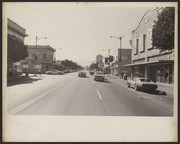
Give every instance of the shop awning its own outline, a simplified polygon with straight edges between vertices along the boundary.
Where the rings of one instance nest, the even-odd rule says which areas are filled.
[[[170,64],[174,63],[174,60],[159,60],[159,61],[145,62],[140,63],[128,64],[122,66],[127,67],[131,67],[136,66],[149,65],[163,64]]]

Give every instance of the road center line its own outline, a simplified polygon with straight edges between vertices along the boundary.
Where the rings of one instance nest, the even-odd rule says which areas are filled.
[[[69,82],[71,82],[69,81],[71,80],[67,81],[63,83],[62,84],[55,87],[43,93],[32,99],[17,107],[11,110],[6,114],[11,115],[12,115],[23,109],[33,103],[37,101],[47,95],[52,92],[56,89]]]
[[[102,98],[97,88],[96,91],[100,99],[101,101],[102,99]]]

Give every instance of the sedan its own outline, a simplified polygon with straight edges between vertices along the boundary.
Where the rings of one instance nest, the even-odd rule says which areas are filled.
[[[103,81],[105,80],[105,76],[103,72],[99,71],[96,71],[94,75],[94,80],[98,80]]]
[[[50,69],[52,70],[46,71],[46,74],[61,74],[62,76],[63,72],[56,69]]]
[[[153,91],[157,89],[158,88],[157,84],[152,81],[151,80],[147,78],[143,78],[137,77],[138,78],[133,78],[133,80],[127,80],[127,86],[129,87],[133,87],[136,91],[139,90],[149,90]]]
[[[78,73],[78,77],[86,77],[86,72],[82,71],[79,71]]]

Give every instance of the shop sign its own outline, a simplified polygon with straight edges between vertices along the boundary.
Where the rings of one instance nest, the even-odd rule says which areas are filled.
[[[149,62],[153,61],[166,60],[174,60],[174,55],[172,54],[168,54],[166,55],[159,56],[157,57],[153,57],[149,58]]]

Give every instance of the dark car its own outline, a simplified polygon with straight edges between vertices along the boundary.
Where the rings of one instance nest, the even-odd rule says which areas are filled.
[[[79,71],[78,73],[78,77],[86,77],[86,72],[84,71]]]
[[[146,78],[136,77],[137,78],[133,78],[133,80],[127,80],[127,85],[128,87],[132,87],[136,90],[144,90],[153,91],[157,89],[158,88],[157,84],[150,80],[151,79]]]

